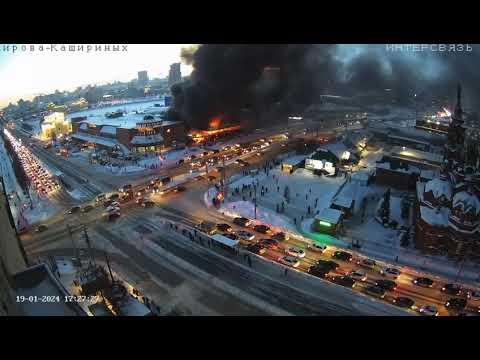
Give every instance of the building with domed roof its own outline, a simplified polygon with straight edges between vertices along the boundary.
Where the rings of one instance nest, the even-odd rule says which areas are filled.
[[[472,165],[465,165],[465,130],[463,126],[463,111],[461,107],[461,87],[459,86],[457,92],[457,104],[448,133],[448,139],[445,149],[444,159],[445,161],[440,174],[429,180],[420,178],[416,185],[417,197],[415,216],[416,224],[415,246],[424,252],[435,254],[444,254],[456,259],[471,258],[480,260],[480,174],[479,169]]]

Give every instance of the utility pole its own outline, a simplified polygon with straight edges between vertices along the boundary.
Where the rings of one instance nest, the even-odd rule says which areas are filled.
[[[104,254],[106,261],[106,262],[109,272],[111,279],[112,284],[114,283],[114,279],[113,274],[111,269],[109,260],[107,254],[107,253],[104,249]]]
[[[254,184],[254,218],[257,219],[257,186],[258,185]]]
[[[67,224],[67,229],[69,234],[70,240],[71,238],[72,243],[75,253],[75,255],[80,265],[81,268],[81,261],[79,252],[78,248],[77,248],[73,237],[73,233],[70,224]]]
[[[84,223],[83,228],[85,239],[86,242],[89,250],[90,256],[90,264],[92,264],[93,263],[96,267],[95,257],[94,259],[93,249],[91,245],[89,236],[87,232],[86,226]]]
[[[228,188],[226,182],[226,174],[225,161],[225,157],[222,157],[222,188],[224,201],[226,200]]]

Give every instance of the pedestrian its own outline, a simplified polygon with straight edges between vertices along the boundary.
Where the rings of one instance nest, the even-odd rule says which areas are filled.
[[[281,187],[277,186],[277,192],[279,192],[280,188]]]
[[[297,222],[296,217],[294,217],[294,223],[296,226]]]
[[[311,208],[309,204],[308,209],[308,213],[310,216],[311,210]]]
[[[398,262],[398,254],[395,259],[395,262]]]

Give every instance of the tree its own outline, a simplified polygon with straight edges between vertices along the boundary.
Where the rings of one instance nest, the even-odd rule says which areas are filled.
[[[284,196],[286,200],[287,203],[289,203],[290,199],[290,192],[288,184],[287,186],[286,184],[284,192]]]
[[[381,219],[384,224],[389,222],[390,218],[390,196],[391,192],[389,187],[384,195],[382,205],[380,209],[380,213],[379,214]]]

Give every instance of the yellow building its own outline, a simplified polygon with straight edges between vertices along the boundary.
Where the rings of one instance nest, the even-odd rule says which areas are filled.
[[[41,139],[48,139],[57,138],[61,136],[67,135],[72,132],[72,126],[70,120],[65,118],[65,114],[61,112],[56,112],[44,117],[44,121],[41,126],[42,129],[41,134]]]

